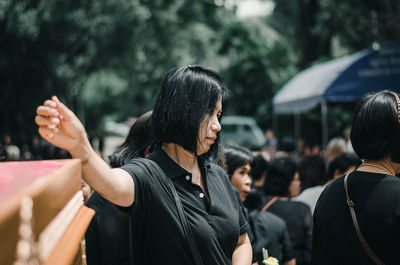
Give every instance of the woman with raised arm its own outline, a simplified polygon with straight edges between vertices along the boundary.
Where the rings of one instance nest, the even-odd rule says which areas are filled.
[[[218,147],[218,135],[221,128],[219,121],[222,113],[222,107],[228,93],[218,75],[209,69],[199,66],[187,66],[171,70],[165,77],[153,110],[152,121],[157,144],[147,159],[132,159],[120,168],[112,169],[96,154],[90,145],[83,126],[77,117],[55,97],[38,107],[36,119],[41,136],[53,144],[70,152],[73,157],[81,159],[84,179],[102,196],[117,205],[131,207],[133,244],[132,248],[135,264],[251,264],[251,246],[246,232],[247,224],[236,199],[227,175],[220,167],[209,160],[217,157]],[[183,207],[183,215],[178,211]],[[182,207],[177,206],[181,202]]]

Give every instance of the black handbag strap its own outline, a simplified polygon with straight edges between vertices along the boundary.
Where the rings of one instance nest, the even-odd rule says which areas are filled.
[[[180,218],[184,232],[186,236],[196,265],[203,265],[202,259],[199,252],[191,229],[186,218],[181,201],[177,192],[172,182],[168,177],[167,181],[170,188],[173,194],[174,198]]]
[[[353,201],[350,199],[348,191],[348,186],[347,181],[349,174],[347,174],[344,179],[344,186],[346,194],[346,200],[349,207],[354,226],[357,233],[357,235],[365,251],[369,257],[373,260],[375,264],[380,265],[384,265],[384,263],[380,260],[369,246],[366,241],[361,232],[356,216],[354,208],[355,205]]]
[[[192,231],[186,218],[182,204],[179,196],[171,180],[167,177],[159,166],[154,162],[148,159],[139,159],[149,168],[153,168],[159,175],[164,177],[172,193],[178,212],[182,227],[187,240],[189,244],[190,249],[196,265],[203,265],[202,259],[197,247]]]

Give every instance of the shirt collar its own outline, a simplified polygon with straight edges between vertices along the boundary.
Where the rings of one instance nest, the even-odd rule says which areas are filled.
[[[166,152],[158,145],[154,148],[154,149],[152,153],[147,157],[151,160],[152,160],[158,164],[163,171],[165,175],[171,179],[173,179],[177,177],[189,175],[191,177],[192,174],[183,168],[170,158]],[[200,156],[199,155],[198,160],[199,166],[203,173],[205,168],[209,169],[210,165],[209,161],[204,158]]]

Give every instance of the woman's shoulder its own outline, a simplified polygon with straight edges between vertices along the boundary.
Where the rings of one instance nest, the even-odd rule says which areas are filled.
[[[153,161],[149,159],[140,157],[136,157],[129,160],[123,165],[120,168],[125,170],[132,175],[131,173],[135,174],[136,175],[141,175],[141,173],[145,173],[150,170],[152,166],[157,166],[157,164]]]

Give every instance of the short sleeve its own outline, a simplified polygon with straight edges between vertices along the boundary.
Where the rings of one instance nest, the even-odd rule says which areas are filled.
[[[139,161],[132,160],[127,163],[120,168],[128,172],[131,176],[134,182],[135,190],[135,199],[133,205],[131,206],[133,210],[146,207],[146,200],[147,202],[151,191],[151,186],[150,179],[148,175],[143,169],[143,168],[138,165]]]

